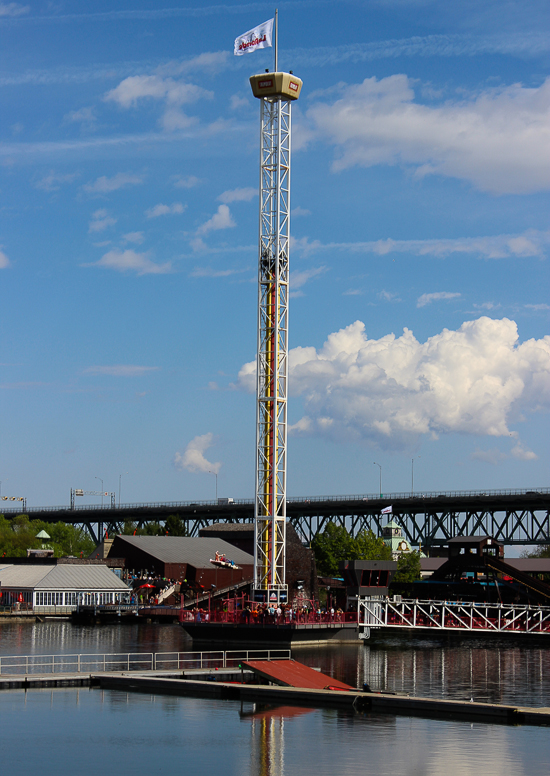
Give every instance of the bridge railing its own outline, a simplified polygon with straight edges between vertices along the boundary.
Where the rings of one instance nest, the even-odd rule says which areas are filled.
[[[368,628],[416,629],[421,630],[472,631],[523,634],[550,634],[550,607],[526,605],[440,601],[407,599],[395,600],[365,598],[358,601],[359,625]]]
[[[341,495],[326,495],[303,497],[288,497],[287,505],[327,502],[342,503],[342,502],[375,501],[384,503],[401,500],[443,498],[463,498],[505,496],[546,495],[550,494],[550,488],[546,487],[539,488],[521,489],[489,490],[418,491]],[[91,511],[104,512],[108,514],[119,511],[142,509],[154,509],[204,507],[213,507],[225,511],[230,511],[233,506],[254,506],[254,501],[250,499],[234,499],[230,504],[221,504],[214,500],[166,502],[142,502],[121,504],[114,507],[107,504],[76,505],[73,509],[66,505],[61,506],[27,507],[25,512],[29,514],[35,512],[70,512]],[[21,508],[5,508],[0,505],[0,513],[7,514],[21,514]]]
[[[68,654],[64,655],[30,655],[0,656],[0,675],[55,674],[136,671],[183,671],[197,669],[236,668],[241,661],[257,659],[275,660],[280,659],[290,659],[291,653],[289,649],[277,649],[249,650],[243,649],[226,651],[137,653]]]

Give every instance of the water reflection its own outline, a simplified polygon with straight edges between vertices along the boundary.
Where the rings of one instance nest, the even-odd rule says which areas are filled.
[[[373,690],[396,692],[431,697],[442,697],[500,703],[514,703],[530,706],[547,706],[550,695],[550,648],[531,643],[520,644],[508,641],[455,640],[442,643],[426,639],[404,640],[393,639],[367,643],[363,646],[345,645],[295,650],[295,657],[308,665],[313,666],[354,686],[360,687],[367,681]]]
[[[482,768],[485,776],[547,776],[550,730],[538,728],[512,727],[385,716],[348,714],[339,711],[265,707],[239,703],[73,688],[0,692],[0,714],[2,721],[0,751],[3,773],[16,774],[36,771],[43,776],[96,776],[98,770],[152,774],[191,773],[195,776],[218,773],[228,776],[290,776],[294,774],[329,776],[342,772],[348,776],[441,776],[476,776]],[[25,746],[13,745],[25,736]]]
[[[366,642],[313,647],[303,647],[293,650],[293,657],[355,687],[361,687],[365,681],[375,690],[401,692],[408,694],[537,706],[548,706],[550,695],[550,648],[537,640],[523,641],[502,639],[464,638],[453,634],[445,639],[400,637],[393,634],[387,637],[379,636]],[[178,625],[138,624],[126,623],[98,626],[77,626],[67,621],[47,620],[43,623],[0,623],[0,655],[106,653],[192,651],[192,642]]]

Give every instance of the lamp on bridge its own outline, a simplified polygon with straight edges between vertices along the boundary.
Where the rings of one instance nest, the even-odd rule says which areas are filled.
[[[380,471],[379,474],[379,493],[381,499],[382,497],[382,468],[380,464],[376,462],[373,462],[373,465],[377,465],[378,466]]]

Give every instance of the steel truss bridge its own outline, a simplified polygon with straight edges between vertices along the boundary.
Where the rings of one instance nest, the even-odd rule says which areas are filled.
[[[391,517],[402,527],[403,535],[411,545],[426,548],[441,546],[454,536],[489,535],[506,545],[550,544],[550,488],[534,488],[530,490],[466,491],[404,493],[376,494],[293,498],[287,500],[287,521],[293,525],[303,542],[308,543],[332,521],[346,528],[354,536],[363,529],[371,530],[378,536]],[[116,506],[30,507],[24,511],[30,518],[53,522],[60,521],[85,528],[96,543],[106,535],[122,533],[126,520],[141,528],[152,522],[163,522],[172,514],[180,518],[190,536],[197,536],[200,529],[219,522],[254,523],[254,500],[236,500],[227,504],[214,501],[124,504]],[[22,507],[4,509],[5,517],[10,518],[22,513]],[[392,514],[382,514],[382,509],[392,505]]]
[[[494,604],[462,602],[405,600],[396,595],[393,601],[388,599],[357,598],[359,626],[364,629],[360,632],[360,638],[369,638],[370,629],[397,629],[402,630],[470,632],[482,633],[546,635],[550,637],[550,607],[514,604]]]

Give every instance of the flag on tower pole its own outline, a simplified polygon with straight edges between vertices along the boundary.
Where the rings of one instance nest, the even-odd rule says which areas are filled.
[[[273,29],[274,19],[270,19],[262,24],[238,37],[235,39],[234,48],[234,54],[238,56],[268,47],[272,47]]]
[[[381,510],[381,514],[392,514],[392,505],[386,507]]]

